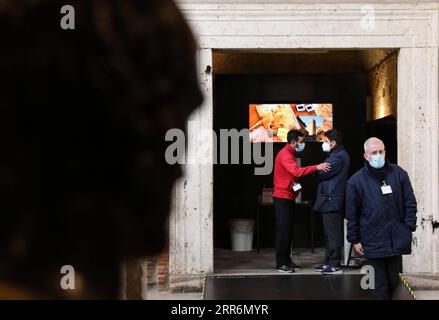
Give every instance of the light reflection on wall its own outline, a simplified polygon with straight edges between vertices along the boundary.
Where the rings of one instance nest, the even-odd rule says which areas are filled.
[[[369,73],[369,77],[372,99],[371,103],[372,107],[372,120],[376,120],[391,115],[397,116],[397,100],[395,87],[397,87],[397,57],[395,53],[385,60],[376,68]]]

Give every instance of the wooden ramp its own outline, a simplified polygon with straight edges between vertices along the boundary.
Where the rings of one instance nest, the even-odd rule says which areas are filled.
[[[305,274],[303,275],[245,275],[239,276],[211,275],[206,277],[204,287],[204,293],[203,298],[206,300],[368,300],[373,298],[370,290],[363,290],[360,285],[362,274],[324,275],[313,275]],[[401,300],[411,300],[413,299],[402,282],[401,287],[396,290],[394,299]]]

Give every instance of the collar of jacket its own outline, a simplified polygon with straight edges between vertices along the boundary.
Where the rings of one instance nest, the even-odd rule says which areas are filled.
[[[295,154],[295,151],[290,144],[287,143],[285,147],[288,152],[293,155]]]
[[[338,146],[338,144],[336,147],[330,150],[329,154],[331,155],[336,153],[342,150],[343,148],[343,146],[342,145]]]
[[[378,169],[374,169],[367,160],[365,160],[364,165],[368,173],[372,175],[372,176],[378,180],[376,173],[372,170],[380,170]],[[392,170],[392,166],[391,168],[390,163],[386,157],[384,167],[382,168],[386,173],[391,171]]]

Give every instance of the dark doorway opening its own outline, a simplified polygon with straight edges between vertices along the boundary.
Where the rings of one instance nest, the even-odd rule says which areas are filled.
[[[248,105],[254,103],[266,103],[271,100],[279,103],[310,102],[333,103],[333,126],[344,134],[344,144],[351,158],[350,174],[354,173],[364,165],[363,152],[363,143],[369,136],[378,136],[386,142],[389,159],[396,163],[396,113],[373,121],[375,104],[377,87],[373,84],[378,68],[385,60],[376,58],[374,63],[369,61],[369,65],[359,58],[360,52],[349,53],[329,52],[309,55],[289,53],[294,57],[296,66],[291,66],[284,70],[279,67],[279,63],[285,63],[285,54],[277,53],[230,53],[235,69],[224,61],[227,54],[219,52],[220,59],[214,59],[214,129],[219,137],[219,129],[240,129],[248,128],[249,118]],[[253,258],[249,253],[228,254],[231,248],[230,219],[255,219],[258,207],[258,199],[264,187],[273,187],[273,174],[262,176],[254,175],[254,164],[215,164],[214,169],[214,226],[215,272],[222,271],[229,265],[232,270],[237,264],[228,262],[238,257],[246,257],[246,263]],[[307,207],[299,206],[296,214],[293,247],[311,253],[310,214]],[[265,206],[260,211],[260,220],[259,245],[266,252],[274,247],[275,231],[273,207]],[[321,143],[309,142],[301,156],[301,165],[306,166],[321,162],[327,155],[321,151]],[[302,200],[314,203],[316,186],[312,176],[302,178]],[[314,247],[322,247],[324,243],[322,223],[320,215],[314,214]],[[346,67],[346,59],[353,56],[357,57],[355,66]],[[274,157],[286,143],[274,143]],[[298,55],[303,55],[303,64],[321,61],[315,65],[300,66]],[[382,57],[389,59],[393,53],[386,52]],[[334,65],[330,69],[324,64],[332,61]],[[257,245],[256,234],[253,244],[254,254]],[[261,68],[260,59],[267,61]],[[242,60],[240,65],[237,55]],[[250,61],[255,59],[254,66]],[[216,69],[217,64],[222,67]]]

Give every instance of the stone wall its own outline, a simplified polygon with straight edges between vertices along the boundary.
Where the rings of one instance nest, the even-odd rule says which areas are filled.
[[[370,70],[368,74],[369,78],[369,83],[372,95],[371,100],[371,105],[372,111],[371,116],[371,120],[376,120],[391,115],[397,116],[397,51],[388,57],[375,67]]]

